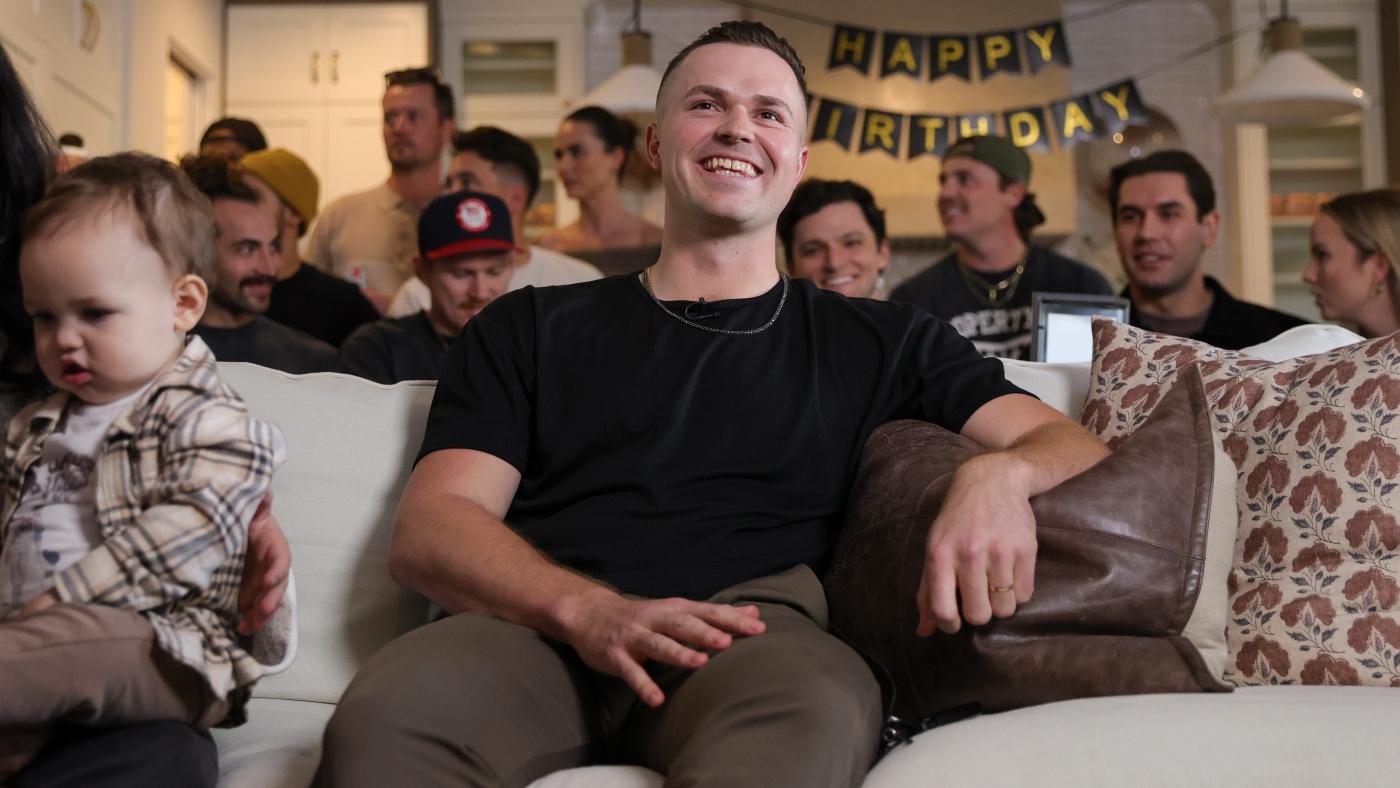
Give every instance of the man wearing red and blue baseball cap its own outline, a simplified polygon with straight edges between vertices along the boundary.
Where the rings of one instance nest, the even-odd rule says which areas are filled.
[[[404,380],[436,380],[450,344],[465,324],[509,287],[516,247],[508,207],[499,197],[478,192],[462,191],[435,198],[424,210],[418,222],[418,255],[413,261],[416,274],[428,287],[431,297],[428,308],[405,317],[384,319],[361,327],[347,338],[340,351],[339,370],[389,385]]]

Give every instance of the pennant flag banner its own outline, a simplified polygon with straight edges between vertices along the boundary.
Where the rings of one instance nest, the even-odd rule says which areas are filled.
[[[1072,62],[1062,21],[1056,20],[1023,28],[972,34],[951,34],[884,31],[843,25],[834,26],[828,62],[829,71],[847,67],[867,75],[872,75],[872,67],[878,58],[878,74],[882,79],[899,74],[910,78],[935,80],[948,76],[974,82],[973,63],[977,64],[976,79],[985,80],[1000,74],[1037,74],[1050,65],[1069,66]]]
[[[1147,124],[1150,120],[1134,81],[1130,79],[1048,104],[1016,108],[998,112],[967,113],[956,115],[926,114],[904,114],[876,108],[864,108],[820,96],[813,96],[816,106],[811,142],[831,141],[843,149],[864,153],[877,150],[897,159],[902,155],[911,161],[925,155],[941,157],[950,143],[969,136],[997,134],[1007,137],[1018,147],[1030,151],[1069,150],[1081,142],[1105,138],[1130,126]]]

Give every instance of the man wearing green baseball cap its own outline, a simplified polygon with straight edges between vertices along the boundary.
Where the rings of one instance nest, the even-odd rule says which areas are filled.
[[[1104,276],[1092,267],[1061,256],[1045,248],[1028,244],[1031,230],[1046,220],[1028,189],[1032,165],[1026,153],[998,135],[966,137],[949,147],[943,157],[938,208],[945,232],[954,244],[954,252],[893,290],[891,300],[914,304],[949,323],[986,355],[1029,360],[1034,331],[1031,295],[1036,292],[1114,294]]]

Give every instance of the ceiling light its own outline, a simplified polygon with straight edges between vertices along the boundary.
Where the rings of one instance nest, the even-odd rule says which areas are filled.
[[[1272,125],[1314,125],[1367,108],[1371,103],[1362,89],[1342,79],[1302,51],[1302,29],[1298,18],[1288,16],[1284,15],[1271,21],[1265,33],[1270,53],[1251,75],[1238,83],[1216,100],[1216,108],[1224,120],[1237,123],[1262,123]]]
[[[583,98],[579,105],[597,105],[619,114],[648,114],[653,113],[662,75],[652,64],[652,46],[651,35],[640,27],[640,0],[634,0],[631,26],[621,34],[622,44],[622,67]]]

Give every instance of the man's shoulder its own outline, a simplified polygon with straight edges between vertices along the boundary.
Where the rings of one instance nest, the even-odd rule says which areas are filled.
[[[359,286],[347,280],[325,272],[304,261],[302,266],[287,282],[296,284],[318,297],[342,300],[359,299],[363,298]]]
[[[1286,329],[1308,324],[1307,319],[1260,304],[1239,299],[1226,293],[1227,299],[1219,303],[1228,313],[1232,321],[1248,321],[1260,330],[1269,330],[1276,334]]]
[[[346,340],[343,347],[371,342],[381,344],[397,344],[424,334],[422,324],[425,318],[424,312],[420,311],[404,316],[383,318],[363,324],[353,331]]]
[[[1031,245],[1027,258],[1044,267],[1045,274],[1053,278],[1086,282],[1096,285],[1107,294],[1111,294],[1107,279],[1096,267],[1061,254],[1049,248],[1037,245]]]
[[[372,188],[361,191],[344,194],[329,202],[319,213],[316,220],[317,226],[330,229],[354,216],[363,214],[367,210],[377,212],[384,201],[387,184],[381,184]]]
[[[808,303],[815,319],[819,321],[850,321],[867,325],[882,333],[890,331],[904,333],[922,326],[942,323],[930,313],[915,303],[892,300],[887,301],[870,298],[852,298],[836,292],[823,289],[807,279],[793,279],[794,294]]]
[[[250,333],[255,332],[259,341],[273,341],[283,344],[294,345],[305,350],[335,354],[335,348],[329,344],[306,333],[259,315],[248,327]]]
[[[538,246],[531,246],[528,261],[513,273],[510,290],[518,290],[528,286],[543,287],[564,285],[595,280],[604,276],[597,268],[579,259]]]
[[[892,291],[890,300],[918,304],[920,298],[943,290],[947,282],[956,277],[956,264],[955,257],[951,252],[917,273],[910,276]]]

